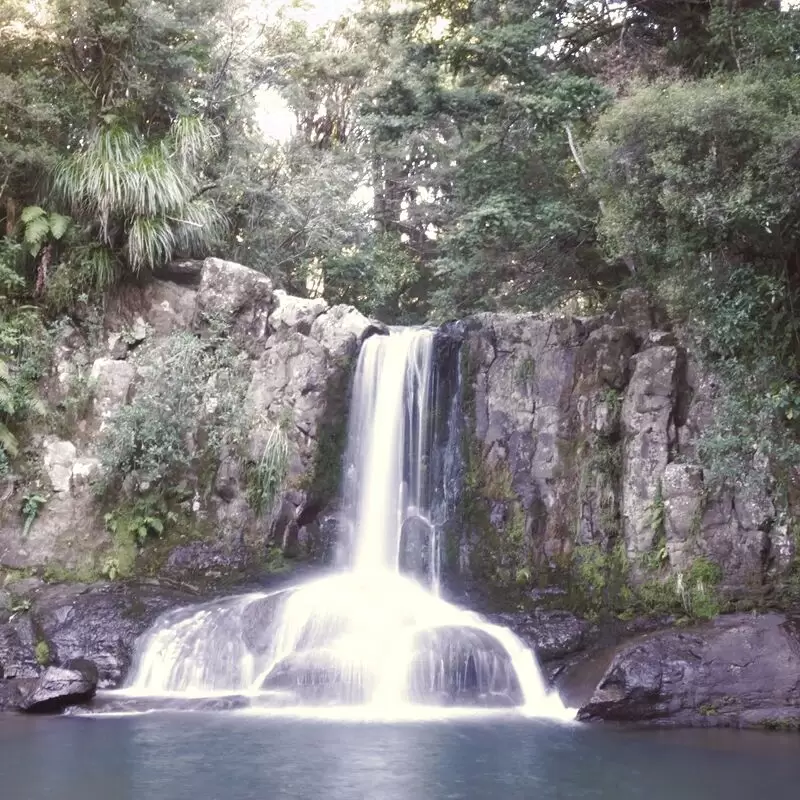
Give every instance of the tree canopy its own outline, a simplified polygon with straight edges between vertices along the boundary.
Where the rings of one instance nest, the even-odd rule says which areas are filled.
[[[718,469],[735,475],[739,461],[758,451],[788,468],[797,454],[799,325],[794,309],[800,281],[798,254],[800,143],[800,13],[773,0],[363,0],[335,21],[315,27],[290,4],[224,4],[219,0],[42,0],[0,0],[0,295],[5,325],[16,325],[16,309],[39,307],[44,318],[99,299],[118,281],[141,279],[173,259],[214,252],[263,271],[292,293],[322,295],[393,322],[437,322],[487,310],[533,310],[577,302],[581,308],[601,308],[626,287],[643,286],[694,336],[699,351],[729,384],[729,404],[705,450]],[[20,348],[7,344],[2,355],[0,429],[8,453],[13,418],[26,403],[12,400]],[[264,120],[290,116],[291,134],[277,141],[266,134]]]

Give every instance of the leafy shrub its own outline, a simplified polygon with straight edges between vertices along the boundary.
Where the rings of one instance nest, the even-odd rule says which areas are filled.
[[[216,458],[222,447],[241,439],[241,408],[247,384],[247,359],[237,354],[227,340],[217,337],[205,342],[186,332],[179,332],[145,349],[136,359],[142,381],[131,404],[118,408],[110,420],[99,447],[100,456],[112,483],[130,477],[138,487],[178,477],[197,458]]]
[[[800,132],[799,78],[753,73],[682,83],[662,83],[637,89],[602,117],[586,154],[601,206],[600,232],[609,254],[636,266],[637,278],[652,287],[676,320],[682,322],[695,339],[698,356],[723,383],[712,426],[700,444],[700,455],[711,475],[732,483],[754,475],[785,474],[800,457],[800,379],[800,317],[796,312],[800,298],[800,273],[795,256],[800,238],[800,197],[795,188],[800,180],[797,143]]]
[[[24,308],[13,308],[7,312],[0,311],[0,469],[8,467],[9,460],[17,455],[18,447],[17,438],[13,430],[30,419],[44,414],[44,408],[38,396],[36,384],[45,374],[49,366],[52,352],[52,342],[40,316],[34,309]]]

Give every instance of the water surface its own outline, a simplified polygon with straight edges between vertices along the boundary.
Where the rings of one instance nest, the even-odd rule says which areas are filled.
[[[0,797],[16,800],[267,800],[274,798],[321,800],[530,800],[601,798],[611,800],[738,800],[796,798],[800,781],[800,737],[723,731],[634,732],[520,719],[489,719],[390,725],[257,717],[231,713],[180,713],[107,718],[29,718],[0,715]]]

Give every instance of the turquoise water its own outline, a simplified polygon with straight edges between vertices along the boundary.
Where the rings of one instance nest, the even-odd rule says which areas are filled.
[[[384,725],[253,717],[231,713],[186,713],[107,718],[48,718],[0,717],[0,797],[9,800],[267,800],[271,798],[342,800],[502,800],[607,798],[611,800],[717,800],[796,798],[800,784],[800,737],[720,731],[638,732],[512,719]]]

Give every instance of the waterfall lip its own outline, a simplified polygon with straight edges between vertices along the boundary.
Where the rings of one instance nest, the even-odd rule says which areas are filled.
[[[350,533],[340,560],[350,568],[270,591],[256,591],[166,613],[139,640],[129,682],[116,697],[174,700],[246,700],[246,706],[230,713],[369,721],[536,717],[564,721],[575,716],[546,685],[534,655],[512,631],[443,599],[439,594],[442,547],[439,538],[447,512],[447,473],[456,459],[452,437],[459,432],[457,395],[443,394],[435,361],[435,328],[391,328],[388,334],[364,340],[356,368],[342,491],[341,515]]]

